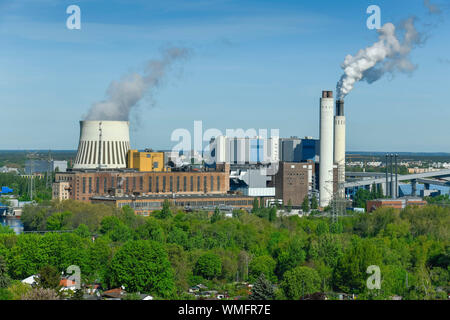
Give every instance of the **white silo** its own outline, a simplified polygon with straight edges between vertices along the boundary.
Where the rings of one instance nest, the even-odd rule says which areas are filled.
[[[334,120],[334,162],[337,166],[338,172],[337,176],[338,188],[339,195],[343,198],[345,194],[345,190],[343,187],[345,180],[345,161],[346,139],[346,119],[344,113],[344,100],[336,100],[336,114]]]
[[[111,169],[126,168],[127,154],[130,148],[129,137],[129,121],[80,121],[80,136],[78,150],[73,169]]]
[[[333,162],[334,152],[333,148],[334,136],[333,128],[334,120],[333,122],[334,114],[334,103],[332,91],[322,91],[322,97],[320,100],[320,152],[319,175],[319,203],[320,207],[328,206],[333,195]]]

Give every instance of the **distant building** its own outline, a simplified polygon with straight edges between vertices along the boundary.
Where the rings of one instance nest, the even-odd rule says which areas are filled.
[[[308,161],[319,162],[320,145],[320,141],[318,139],[314,139],[310,137],[306,137],[302,139],[295,137],[289,138],[280,138],[280,161],[289,162],[303,162]]]
[[[48,171],[55,172],[66,172],[67,170],[67,161],[47,160],[26,160],[25,165],[25,174],[28,175],[38,173],[44,173]]]
[[[426,205],[428,203],[420,198],[415,198],[403,197],[405,198],[389,199],[385,199],[371,200],[367,201],[366,205],[367,209],[367,212],[371,212],[381,207],[387,207],[391,208],[402,209],[409,205],[422,206]]]
[[[19,172],[20,171],[16,168],[12,168],[5,166],[1,167],[0,168],[0,173],[14,173],[18,174]]]
[[[272,179],[272,177],[265,174],[264,169],[238,169],[236,170],[232,170],[230,174],[230,191],[239,191],[244,195],[256,197],[275,197],[275,187],[268,187],[269,184]]]
[[[236,164],[264,164],[277,163],[279,160],[279,138],[277,137],[266,138],[260,137],[248,137],[240,138],[234,137],[218,136],[210,140],[209,150],[210,154],[205,160],[209,163],[227,163],[231,165]]]
[[[135,169],[139,171],[153,171],[157,172],[166,171],[164,160],[164,152],[155,152],[151,151],[147,152],[140,152],[136,150],[129,150],[127,156],[127,168]]]
[[[161,210],[165,200],[168,200],[172,205],[191,210],[203,210],[212,212],[216,209],[214,208],[229,207],[236,209],[248,209],[252,208],[254,198],[246,196],[229,194],[204,195],[200,194],[186,194],[160,195],[155,194],[151,195],[131,196],[94,196],[90,198],[92,203],[100,203],[111,204],[119,208],[126,206],[130,206],[134,210],[137,215],[146,216],[150,215],[154,210]]]

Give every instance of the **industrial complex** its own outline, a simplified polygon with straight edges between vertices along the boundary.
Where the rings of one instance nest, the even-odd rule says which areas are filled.
[[[255,136],[251,137],[217,136],[210,139],[208,155],[198,150],[186,152],[143,150],[131,149],[128,121],[80,121],[80,135],[77,154],[72,168],[68,169],[63,164],[59,164],[63,170],[56,171],[53,186],[53,198],[61,200],[71,199],[81,201],[109,203],[119,207],[129,204],[139,215],[149,215],[152,211],[161,209],[165,200],[185,209],[205,209],[212,210],[216,207],[249,210],[255,198],[264,206],[275,204],[300,208],[305,200],[318,199],[319,209],[341,207],[345,209],[352,194],[359,188],[370,188],[380,185],[391,201],[371,201],[368,210],[381,206],[403,206],[407,203],[420,203],[412,199],[396,199],[399,195],[397,159],[394,155],[387,158],[386,172],[377,175],[350,173],[346,174],[346,121],[344,113],[344,103],[342,99],[334,100],[332,91],[323,91],[319,100],[320,123],[319,140],[308,136],[302,138],[294,137],[286,138],[275,136],[267,137]]]

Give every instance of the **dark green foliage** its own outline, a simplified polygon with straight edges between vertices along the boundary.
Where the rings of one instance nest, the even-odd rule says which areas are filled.
[[[130,292],[142,292],[155,294],[159,296],[168,298],[173,296],[175,292],[173,269],[170,264],[167,253],[161,244],[153,241],[145,240],[134,240],[126,243],[120,248],[113,258],[110,265],[108,276],[108,280],[110,287],[116,287],[125,286],[126,290]]]
[[[6,263],[6,262],[2,256],[0,254],[0,289],[7,288],[9,285],[11,281],[11,280],[8,274],[8,269]]]
[[[170,204],[168,200],[166,198],[163,203],[163,207],[159,215],[160,218],[162,219],[166,219],[172,216],[172,212],[170,208]]]
[[[315,293],[320,291],[321,280],[317,271],[311,268],[307,267],[299,266],[285,273],[283,279],[281,283],[281,287],[284,292],[285,296],[289,299],[297,300],[305,296],[305,295]]]
[[[58,289],[60,284],[61,278],[59,271],[55,267],[48,265],[45,266],[39,270],[38,276],[36,280],[36,285],[38,288],[49,289]]]
[[[272,283],[268,280],[265,278],[264,273],[261,273],[257,280],[256,281],[253,286],[251,295],[249,297],[250,300],[272,300],[275,298],[275,294]]]
[[[269,255],[262,256],[256,257],[251,260],[249,264],[249,281],[254,282],[259,278],[261,274],[267,275],[266,278],[271,281],[276,281],[275,271],[276,265],[276,261]]]
[[[211,253],[206,253],[199,257],[195,266],[194,273],[207,279],[211,279],[219,276],[222,270],[222,263],[220,257],[215,254]]]
[[[301,207],[303,212],[309,212],[310,210],[310,205],[308,195],[306,195],[302,203],[302,206]]]
[[[316,195],[314,194],[311,199],[311,209],[314,210],[318,209],[318,201]]]
[[[211,223],[214,223],[224,218],[224,214],[220,211],[218,207],[216,207],[214,212],[211,218]]]

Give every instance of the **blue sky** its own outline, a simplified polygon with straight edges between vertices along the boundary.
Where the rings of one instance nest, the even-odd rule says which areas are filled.
[[[391,22],[396,24],[412,15],[418,16],[418,29],[427,31],[427,43],[411,52],[411,61],[419,67],[412,75],[397,74],[393,77],[386,76],[373,84],[359,83],[346,98],[347,136],[347,151],[397,151],[450,152],[449,126],[450,114],[449,92],[450,76],[450,32],[448,2],[441,0],[430,1],[442,7],[442,15],[430,15],[421,0],[371,1],[354,0],[346,1],[282,1],[172,0],[158,1],[136,0],[16,0],[0,0],[0,113],[2,134],[0,149],[75,149],[78,144],[79,122],[93,103],[103,99],[109,83],[129,72],[138,70],[148,60],[159,56],[161,48],[172,45],[190,48],[192,54],[180,70],[172,73],[153,96],[154,104],[145,98],[131,116],[131,145],[136,148],[170,149],[175,143],[169,140],[173,129],[185,128],[193,132],[193,120],[203,120],[203,129],[218,128],[224,132],[228,128],[280,129],[280,136],[319,136],[319,98],[322,90],[333,90],[342,73],[340,66],[347,54],[353,54],[376,41],[377,33],[366,28],[366,9],[371,3],[380,6],[382,23]],[[66,8],[73,3],[81,7],[81,30],[67,30],[66,25]]]

